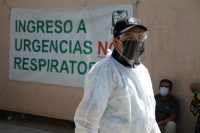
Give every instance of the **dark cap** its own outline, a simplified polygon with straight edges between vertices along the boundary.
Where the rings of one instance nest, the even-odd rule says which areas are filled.
[[[114,27],[114,37],[118,37],[118,36],[131,28],[136,26],[144,30],[145,31],[147,31],[147,28],[144,26],[142,24],[140,20],[136,18],[132,17],[126,17],[124,18],[123,18],[117,21],[117,22]]]

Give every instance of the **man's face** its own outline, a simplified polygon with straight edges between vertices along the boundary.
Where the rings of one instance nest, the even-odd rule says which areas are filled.
[[[114,38],[114,41],[113,39],[115,47],[117,47],[119,51],[122,51],[122,46],[120,42],[119,41],[123,42],[121,41],[131,40],[135,40],[135,39],[141,42],[145,41],[144,40],[144,38],[146,34],[144,30],[138,27],[134,27],[130,29],[129,30],[122,34],[117,38]]]
[[[169,93],[171,91],[170,84],[167,82],[161,82],[160,87],[164,87],[169,89]]]
[[[141,42],[144,38],[144,34],[145,34],[144,30],[143,30],[138,27],[134,27],[130,29],[120,36],[123,36],[118,40],[122,41],[129,40],[133,40],[137,39],[139,42],[141,39]]]

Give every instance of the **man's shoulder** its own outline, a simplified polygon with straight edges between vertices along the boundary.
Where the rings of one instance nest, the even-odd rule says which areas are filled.
[[[179,102],[179,100],[174,96],[170,94],[170,97],[169,97],[171,101]]]
[[[141,63],[137,66],[136,65],[136,69],[140,70],[146,73],[150,76],[148,69]]]
[[[106,69],[104,68],[108,69],[112,66],[111,63],[112,65],[112,60],[110,56],[108,57],[106,57],[103,59],[94,64],[88,73],[89,74],[96,72],[97,72],[101,69]]]
[[[159,94],[154,95],[155,98],[157,98],[161,95]]]
[[[140,63],[140,64],[136,66],[139,67],[148,71],[148,70],[144,64]]]

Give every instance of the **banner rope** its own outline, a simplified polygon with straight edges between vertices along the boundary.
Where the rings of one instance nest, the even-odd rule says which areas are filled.
[[[85,1],[85,5],[82,6],[86,7],[87,5],[87,0]]]
[[[9,81],[10,80],[8,80],[1,91],[0,92],[0,97],[2,95],[4,90],[5,90],[7,85]]]
[[[4,4],[5,4],[11,9],[10,5],[8,4],[6,0],[4,0],[3,3]]]
[[[136,6],[134,8],[135,12],[134,10],[134,16],[137,17],[136,14],[137,16],[137,5],[139,4],[139,0],[138,0],[134,3],[136,4],[132,4]]]

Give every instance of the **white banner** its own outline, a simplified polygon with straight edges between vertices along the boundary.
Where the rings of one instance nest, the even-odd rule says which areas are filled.
[[[86,74],[95,62],[105,57],[107,48],[112,48],[113,46],[112,42],[113,34],[113,26],[118,19],[128,16],[133,16],[133,5],[119,5],[117,6],[94,6],[48,9],[21,9],[13,8],[11,9],[10,34],[10,60],[9,79],[14,80],[32,82],[61,85],[77,87],[83,87],[84,83],[84,78]]]

